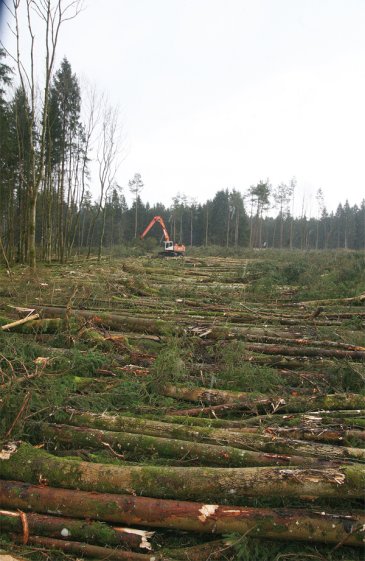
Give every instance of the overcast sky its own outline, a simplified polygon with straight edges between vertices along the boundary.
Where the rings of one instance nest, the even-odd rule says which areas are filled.
[[[145,184],[142,199],[169,204],[177,191],[202,201],[213,196],[218,189],[235,187],[243,192],[252,184],[268,177],[273,185],[298,178],[297,203],[300,210],[304,193],[307,214],[317,215],[315,195],[319,187],[324,191],[326,205],[330,210],[348,198],[351,204],[360,203],[365,196],[364,165],[365,103],[365,0],[102,0],[85,0],[85,9],[77,18],[63,27],[58,53],[58,60],[66,55],[79,78],[98,84],[121,109],[126,136],[127,154],[118,172],[118,183],[127,188],[128,179],[139,171]]]

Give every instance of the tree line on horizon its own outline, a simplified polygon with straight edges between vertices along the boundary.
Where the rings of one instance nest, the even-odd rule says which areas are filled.
[[[34,236],[37,258],[44,261],[55,259],[64,262],[80,252],[89,256],[96,253],[99,257],[106,248],[133,244],[155,214],[163,216],[172,240],[190,246],[219,246],[229,248],[332,249],[365,249],[365,199],[359,205],[339,204],[335,212],[327,213],[321,189],[317,193],[317,216],[308,218],[303,210],[301,216],[294,216],[295,179],[272,188],[268,180],[259,182],[243,193],[236,189],[222,189],[203,204],[177,193],[169,206],[159,203],[152,205],[142,200],[143,180],[137,172],[124,189],[117,184],[116,176],[120,161],[120,144],[122,140],[117,110],[109,105],[105,98],[91,91],[86,102],[82,97],[79,81],[66,57],[49,80],[46,102],[47,108],[39,127],[36,122],[34,105],[22,83],[13,89],[13,70],[5,56],[5,50],[0,50],[0,258],[7,263],[31,263],[36,261],[30,236]],[[91,194],[91,167],[96,168],[98,192],[94,198]],[[153,240],[160,240],[162,232],[156,224],[148,236]],[[128,206],[125,195],[127,189],[132,193],[133,202]],[[40,179],[34,201],[34,181]],[[82,111],[82,104],[87,102],[88,111]],[[35,179],[35,170],[40,176]]]

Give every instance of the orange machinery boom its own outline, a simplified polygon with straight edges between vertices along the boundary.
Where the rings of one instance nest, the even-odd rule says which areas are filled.
[[[154,225],[157,221],[161,226],[163,231],[165,241],[170,241],[170,239],[166,226],[162,217],[160,216],[155,216],[150,222],[146,228],[140,236],[140,239],[143,239],[150,230]]]
[[[174,243],[170,238],[166,226],[162,217],[160,216],[155,216],[150,222],[143,232],[140,236],[141,239],[143,239],[153,226],[156,222],[159,223],[163,231],[164,239],[164,247],[165,245],[164,251],[160,253],[160,255],[167,256],[180,256],[185,254],[185,246]]]

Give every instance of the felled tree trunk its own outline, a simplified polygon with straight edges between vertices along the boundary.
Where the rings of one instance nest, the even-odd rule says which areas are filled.
[[[105,431],[114,429],[113,434],[106,434],[105,439],[111,444],[125,446],[129,439],[137,445],[143,438],[133,439],[133,435],[127,436],[114,431],[126,430],[135,434],[154,435],[162,437],[163,442],[155,441],[155,451],[160,450],[166,454],[178,453],[178,446],[185,446],[181,441],[209,442],[213,444],[241,449],[247,453],[246,461],[259,462],[265,461],[263,456],[259,457],[250,456],[249,450],[261,451],[270,454],[284,454],[290,456],[314,457],[338,461],[350,459],[357,460],[365,459],[365,450],[348,447],[341,447],[318,443],[308,443],[301,441],[275,437],[263,434],[255,434],[204,427],[191,427],[135,418],[117,416],[95,415],[88,413],[70,414],[69,424],[99,428]],[[64,424],[62,429],[52,429],[52,426],[43,425],[45,430],[44,438],[54,437],[57,432],[61,441],[66,442],[83,447],[91,444],[91,438],[94,444],[103,442],[103,435],[96,433],[88,435],[79,430],[74,432]],[[244,461],[243,457],[239,458],[234,450],[226,450],[228,465],[230,460],[235,462]],[[210,453],[209,449],[201,446],[201,455],[205,453],[208,461],[214,460],[214,452]],[[190,452],[199,454],[199,447],[192,448]],[[153,441],[145,438],[146,445],[153,446]],[[176,446],[171,439],[178,438],[180,442]],[[290,458],[282,458],[283,464],[290,462]],[[294,465],[300,462],[300,458],[293,458]],[[186,443],[184,450],[188,454],[188,448]],[[266,460],[276,462],[272,457]],[[264,465],[260,463],[254,465]]]
[[[199,503],[194,502],[156,499],[142,497],[58,489],[39,485],[35,486],[17,482],[0,480],[0,502],[5,508],[20,509],[26,511],[31,509],[38,512],[57,511],[60,516],[72,516],[78,518],[84,518],[86,514],[90,519],[95,519],[112,523],[146,526],[157,528],[167,528],[204,533],[225,534],[234,533],[272,539],[329,543],[361,546],[363,538],[362,526],[365,522],[365,515],[359,511],[343,514],[318,508],[314,510],[282,508],[258,508]]]
[[[321,428],[299,427],[281,428],[268,426],[265,430],[265,433],[275,435],[284,438],[303,440],[317,442],[330,443],[340,445],[351,445],[351,442],[356,441],[365,441],[365,431],[355,430],[338,430]]]
[[[260,344],[246,343],[246,349],[254,352],[266,354],[288,356],[322,357],[329,357],[338,359],[342,358],[356,360],[365,360],[365,351],[357,350],[332,349],[328,349],[321,347],[305,347],[305,348],[286,345],[265,344],[265,343]]]
[[[59,550],[67,553],[100,559],[106,559],[112,561],[151,561],[151,554],[138,553],[130,551],[118,550],[80,542],[70,541],[64,541],[60,539],[36,536],[30,536],[28,542],[31,545],[37,546],[42,548]],[[157,561],[175,561],[171,558],[158,553],[152,555]]]
[[[263,453],[226,446],[221,446],[167,438],[163,438],[123,432],[116,432],[64,425],[51,425],[44,423],[36,426],[31,425],[42,440],[49,441],[78,448],[87,448],[100,449],[110,446],[118,452],[123,454],[125,460],[129,460],[158,455],[160,457],[181,460],[188,464],[190,462],[202,465],[227,467],[303,465],[315,465],[319,462],[315,459],[292,455],[286,455],[278,453]]]
[[[117,551],[102,547],[91,546],[87,544],[73,541],[64,542],[60,540],[35,536],[30,538],[30,544],[44,548],[62,550],[68,553],[81,554],[87,557],[94,557],[98,554],[98,558],[117,561],[179,561],[177,560],[186,561],[222,561],[222,554],[226,560],[228,554],[233,553],[233,549],[227,541],[217,540],[213,542],[196,546],[184,548],[175,548],[167,549],[148,555],[138,554],[128,551]]]
[[[7,331],[11,330],[27,323],[38,319],[40,315],[36,314],[32,314],[22,319],[17,320],[1,326],[0,330]]]
[[[278,397],[277,399],[263,395],[259,395],[250,393],[206,388],[188,388],[183,386],[169,385],[165,385],[161,391],[164,395],[177,399],[189,401],[198,401],[209,405],[213,404],[240,403],[250,409],[271,406],[273,411],[297,412],[308,411],[312,411],[316,409],[334,410],[339,409],[365,409],[365,396],[360,394],[333,394],[298,397],[291,396],[287,398]]]
[[[112,492],[135,494],[152,497],[197,500],[222,500],[233,501],[236,497],[253,496],[275,496],[355,498],[361,496],[365,482],[365,469],[363,465],[347,465],[336,468],[325,468],[321,469],[278,467],[233,468],[191,467],[187,468],[143,465],[144,466],[119,466],[82,462],[55,457],[39,449],[34,448],[26,444],[21,444],[18,448],[12,444],[11,452],[0,453],[0,478],[37,483],[44,483],[52,486],[111,493]]]
[[[191,407],[187,409],[183,409],[169,410],[169,414],[174,416],[187,417],[200,417],[203,415],[207,416],[211,418],[216,418],[218,413],[219,416],[228,412],[237,412],[244,411],[245,413],[250,412],[255,413],[255,408],[248,408],[246,403],[236,402],[237,403],[232,403],[228,403],[217,405],[195,407]]]
[[[67,313],[76,318],[84,318],[91,322],[94,326],[102,327],[116,331],[123,330],[128,330],[133,332],[160,335],[170,335],[180,333],[178,325],[174,327],[164,320],[160,320],[132,317],[134,316],[126,316],[102,312],[98,312],[76,309],[69,310],[62,307],[43,307],[35,306],[43,316],[52,317],[65,317]]]
[[[350,351],[365,351],[363,346],[352,345],[341,342],[326,340],[317,340],[302,338],[292,338],[272,336],[264,336],[247,334],[245,337],[246,341],[270,344],[275,346],[284,345],[286,350],[289,346],[309,347],[313,347],[310,352],[312,357],[316,347],[320,347],[321,351],[318,353],[322,355],[322,351],[326,347],[330,347],[337,351],[337,350]],[[253,350],[251,345],[247,345],[248,350]],[[280,352],[279,354],[290,354],[292,353]],[[304,349],[302,354],[306,354]],[[271,354],[277,354],[276,352]],[[299,356],[303,356],[300,353]]]
[[[269,366],[273,368],[286,369],[301,369],[306,368],[317,369],[320,371],[334,367],[335,363],[334,361],[329,359],[312,357],[309,360],[306,356],[300,357],[295,357],[275,355],[257,355],[253,353],[246,352],[242,357],[242,359],[251,363],[251,364]]]
[[[283,454],[287,456],[302,456],[306,458],[312,457],[328,461],[365,460],[365,450],[356,448],[311,442],[275,437],[268,434],[254,434],[242,431],[229,431],[225,429],[180,425],[149,420],[132,417],[97,415],[90,413],[75,413],[69,417],[68,423],[75,426],[84,426],[108,431],[114,429],[110,439],[110,443],[126,442],[129,438],[137,444],[138,439],[124,435],[114,430],[137,434],[162,437],[163,442],[156,441],[155,446],[167,455],[168,451],[168,439],[177,439],[183,441],[208,443],[215,445],[237,448],[247,453],[246,459],[239,459],[233,450],[227,450],[227,465],[230,459],[235,462],[265,462],[264,456],[258,457],[250,456],[249,450],[261,451],[267,454]],[[88,446],[87,436],[76,432],[74,436],[67,436],[66,431],[72,430],[65,428],[65,437],[59,436],[68,442],[75,444],[72,439],[79,437],[78,442],[80,446]],[[215,457],[202,446],[202,456],[205,452],[207,461]],[[102,435],[95,433],[93,439],[102,442]],[[300,466],[301,459],[293,457],[292,463]],[[276,458],[284,462],[280,465],[286,465],[290,458]],[[47,430],[49,435],[54,435],[51,425]],[[174,442],[170,441],[170,455],[174,447]],[[275,462],[274,458],[270,457],[266,460]],[[194,449],[199,455],[199,447]],[[184,451],[188,452],[187,444]],[[254,465],[265,465],[260,463]],[[47,433],[43,436],[47,438]],[[216,457],[216,461],[221,461]],[[268,465],[278,465],[274,463]]]
[[[361,304],[365,302],[365,293],[355,297],[344,298],[330,299],[315,300],[299,302],[294,305],[301,307],[323,305],[330,305],[347,304],[351,305],[352,304]]]
[[[12,330],[14,332],[26,334],[52,334],[61,332],[67,330],[69,326],[68,322],[62,318],[55,317],[53,318],[39,319],[30,321],[24,324],[15,326]]]
[[[239,402],[243,407],[245,404],[248,409],[253,409],[259,405],[266,406],[270,406],[273,400],[263,395],[253,397],[251,393],[245,392],[237,392],[226,390],[212,389],[197,387],[188,388],[188,387],[167,384],[160,390],[163,395],[177,399],[196,402],[201,402],[210,405],[218,404],[235,403]]]
[[[71,538],[76,541],[84,541],[88,543],[92,543],[115,546],[122,545],[137,549],[151,549],[148,539],[153,533],[143,530],[128,528],[113,527],[107,524],[96,521],[84,520],[69,517],[51,516],[31,512],[26,515],[26,522],[29,535],[35,535],[66,539]],[[24,533],[24,525],[20,512],[8,511],[0,510],[0,527],[2,533]]]
[[[255,425],[264,426],[271,424],[276,426],[287,425],[292,425],[296,424],[305,427],[319,427],[323,426],[325,430],[328,425],[332,427],[336,426],[343,427],[365,427],[365,410],[336,410],[334,411],[316,411],[300,414],[290,413],[270,415],[259,415],[248,418],[241,421],[235,421],[242,427]],[[214,420],[207,420],[208,422],[212,421],[214,424]],[[234,425],[238,428],[238,424]]]

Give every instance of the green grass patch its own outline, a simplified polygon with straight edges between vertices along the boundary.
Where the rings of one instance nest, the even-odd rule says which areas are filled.
[[[224,345],[218,350],[219,374],[215,375],[216,385],[223,389],[229,389],[241,391],[266,393],[275,392],[282,386],[282,381],[280,376],[275,369],[263,366],[258,366],[244,360],[245,348],[244,342],[238,341],[233,341]]]

